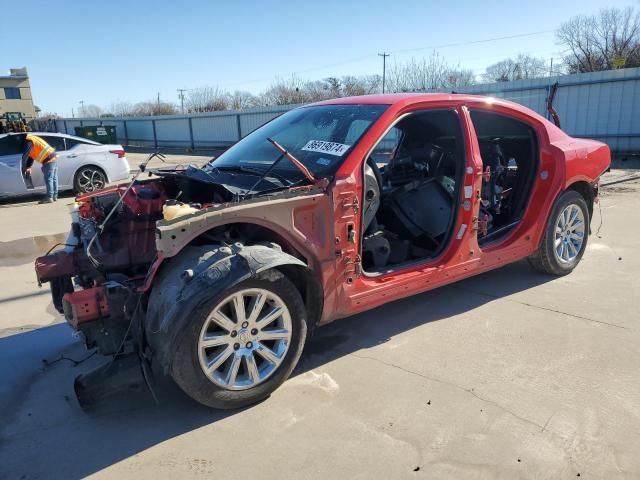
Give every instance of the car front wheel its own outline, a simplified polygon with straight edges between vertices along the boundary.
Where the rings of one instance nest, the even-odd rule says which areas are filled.
[[[191,322],[182,334],[172,360],[171,375],[179,386],[191,397],[207,406],[226,409],[243,407],[260,401],[267,397],[288,378],[300,358],[307,335],[306,312],[303,301],[296,287],[286,277],[276,270],[271,270],[259,276],[246,280],[211,299],[193,313]]]
[[[570,190],[565,192],[559,197],[547,222],[544,235],[537,253],[529,258],[529,262],[536,270],[553,275],[565,275],[571,272],[579,263],[584,253],[588,241],[590,220],[588,207],[583,197],[578,192]]]

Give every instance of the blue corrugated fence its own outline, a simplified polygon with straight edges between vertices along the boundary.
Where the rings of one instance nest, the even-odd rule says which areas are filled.
[[[562,129],[573,136],[594,138],[608,143],[614,152],[640,152],[640,68],[634,68],[546,78],[476,85],[460,89],[460,93],[489,95],[510,100],[524,105],[547,117],[546,101],[550,85],[557,81],[559,85],[554,104],[562,123]],[[149,117],[58,119],[56,125],[59,131],[74,134],[74,126],[101,125],[115,125],[119,142],[126,146],[202,148],[228,146],[276,116],[299,105],[288,105],[229,111],[194,114]]]

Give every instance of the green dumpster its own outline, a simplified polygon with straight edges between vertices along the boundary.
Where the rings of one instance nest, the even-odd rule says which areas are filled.
[[[84,138],[104,144],[117,144],[116,126],[83,126],[81,127],[75,127],[75,135]]]

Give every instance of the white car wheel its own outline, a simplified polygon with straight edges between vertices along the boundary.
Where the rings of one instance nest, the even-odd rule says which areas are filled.
[[[77,193],[88,193],[97,191],[105,187],[107,183],[107,179],[105,173],[100,168],[93,166],[85,166],[78,170],[75,176],[74,183],[74,191]]]

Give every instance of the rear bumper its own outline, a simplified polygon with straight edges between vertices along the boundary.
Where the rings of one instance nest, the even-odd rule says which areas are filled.
[[[130,166],[128,161],[125,156],[122,158],[117,158],[113,165],[111,165],[109,169],[107,174],[110,182],[115,182],[124,180],[128,180],[130,177]]]

